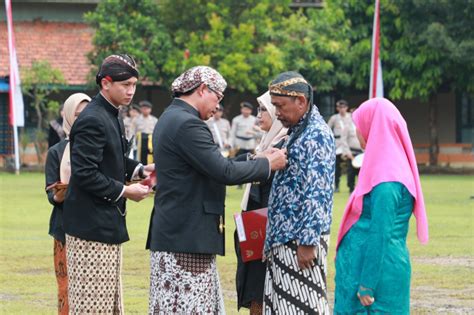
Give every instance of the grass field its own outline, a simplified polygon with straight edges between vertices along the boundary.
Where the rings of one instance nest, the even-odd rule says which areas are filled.
[[[422,181],[430,226],[430,243],[425,246],[419,244],[416,239],[413,218],[408,240],[412,261],[412,314],[474,314],[474,198],[474,178],[470,176],[423,176]],[[53,240],[47,233],[51,207],[48,203],[44,191],[43,175],[34,173],[17,176],[0,172],[0,314],[55,314],[56,285],[53,270]],[[123,273],[125,308],[127,314],[146,314],[148,299],[149,271],[149,253],[144,250],[152,201],[150,198],[138,204],[130,201],[127,219],[131,241],[124,244],[124,262]],[[235,260],[232,243],[234,226],[232,214],[238,210],[242,191],[232,187],[228,189],[226,223],[227,256],[217,259],[228,314],[236,314],[234,286]],[[343,208],[348,196],[347,189],[335,195],[331,247],[328,261],[329,269],[328,282],[330,293],[334,288],[334,266],[333,262],[336,235]]]

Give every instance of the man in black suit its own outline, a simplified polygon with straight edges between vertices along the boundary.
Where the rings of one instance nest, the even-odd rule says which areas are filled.
[[[136,161],[130,159],[126,156],[127,148],[123,122],[119,116],[119,105],[129,105],[135,92],[138,74],[135,63],[129,55],[111,55],[103,61],[96,78],[100,91],[76,120],[70,135],[71,159],[71,177],[64,205],[64,229],[66,233],[67,262],[69,278],[69,306],[72,314],[94,313],[123,314],[121,292],[121,244],[129,239],[125,221],[126,211],[125,198],[140,201],[149,194],[149,187],[139,184],[125,185],[125,181],[144,176],[146,172],[154,169],[154,165],[144,167]]]
[[[210,118],[217,110],[227,84],[221,75],[214,69],[199,65],[185,72],[172,83],[172,91],[175,98],[159,119],[153,134],[153,152],[156,165],[158,181],[153,212],[151,218],[147,247],[151,252],[151,276],[149,313],[180,314],[197,314],[206,313],[219,314],[223,312],[223,303],[215,261],[216,254],[224,255],[224,218],[225,186],[264,180],[270,176],[271,170],[283,169],[286,164],[285,152],[277,149],[267,152],[253,159],[246,155],[235,160],[226,159],[221,155],[219,147],[214,141],[210,130],[204,121]]]

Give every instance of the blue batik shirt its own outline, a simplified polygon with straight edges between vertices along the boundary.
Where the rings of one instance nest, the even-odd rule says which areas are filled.
[[[335,171],[335,141],[332,133],[315,105],[312,110],[303,116],[297,124],[290,128],[290,135],[287,143],[291,142],[298,130],[302,127],[305,116],[311,114],[310,119],[305,129],[292,144],[288,152],[288,166],[283,170],[277,171],[274,178],[269,199],[267,231],[265,246],[265,253],[273,247],[294,240],[300,245],[318,245],[321,234],[329,232],[332,219],[334,175]]]

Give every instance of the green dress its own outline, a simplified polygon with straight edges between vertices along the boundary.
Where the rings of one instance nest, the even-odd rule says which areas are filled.
[[[363,203],[363,211],[359,219],[351,228],[344,237],[339,247],[336,258],[336,281],[334,314],[409,314],[411,266],[406,241],[409,225],[414,203],[414,199],[404,185],[398,182],[385,182],[374,187],[371,192],[364,196]],[[369,295],[375,297],[375,301],[370,307],[364,307],[360,302],[357,296],[358,291],[361,295]]]

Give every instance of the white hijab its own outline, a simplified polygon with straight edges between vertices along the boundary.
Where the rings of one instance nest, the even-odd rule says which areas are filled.
[[[69,139],[69,135],[73,124],[76,118],[76,112],[79,105],[83,102],[90,102],[91,98],[87,95],[83,93],[75,93],[68,97],[65,102],[63,109],[64,114],[63,123],[63,129],[65,133],[67,139]],[[71,173],[70,160],[70,146],[69,141],[65,148],[62,159],[60,165],[60,182],[68,185]]]
[[[264,134],[259,144],[256,149],[256,153],[262,152],[273,146],[274,146],[287,136],[288,129],[283,127],[282,123],[278,120],[275,113],[276,111],[275,106],[271,102],[271,97],[268,91],[256,99],[261,107],[265,107],[271,118],[272,124],[269,131]],[[251,183],[247,183],[245,189],[244,194],[241,202],[241,206],[242,210],[246,210],[248,204],[248,200],[250,195]]]

